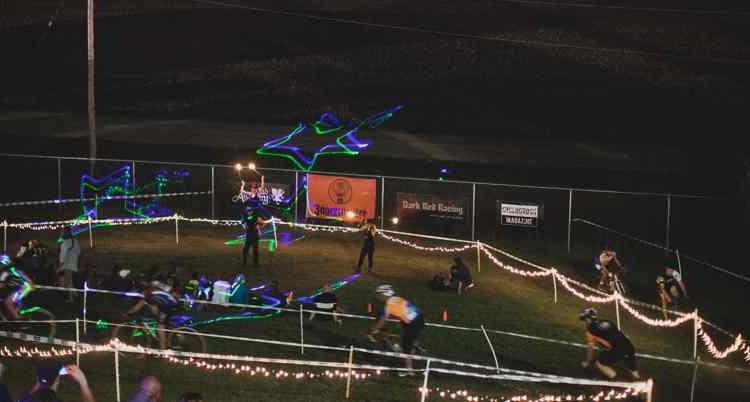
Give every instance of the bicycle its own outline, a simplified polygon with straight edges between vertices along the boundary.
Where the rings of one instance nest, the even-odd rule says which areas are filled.
[[[54,337],[56,330],[55,316],[49,311],[38,306],[23,308],[23,301],[18,301],[14,304],[18,310],[20,320],[8,320],[6,316],[3,312],[4,308],[0,310],[0,323],[5,322],[9,323],[13,322],[34,321],[49,321],[47,322],[32,322],[25,324],[18,324],[21,326],[2,325],[12,331],[19,329],[28,334],[43,337]]]
[[[612,293],[616,292],[622,295],[626,295],[628,293],[628,289],[625,284],[620,278],[620,276],[625,274],[624,268],[621,268],[620,273],[610,272],[606,273],[603,281],[602,281],[608,292]]]
[[[401,336],[397,334],[381,330],[381,331],[374,335],[369,333],[367,336],[368,340],[372,343],[377,344],[390,350],[396,353],[405,353],[398,341]],[[422,355],[426,353],[426,350],[417,342],[415,342],[414,351],[416,355]]]
[[[196,330],[189,326],[190,319],[185,316],[171,316],[167,327],[166,348],[170,350],[200,353],[206,353],[206,343],[204,337]],[[141,317],[134,320],[128,321],[125,326],[116,326],[112,333],[112,339],[117,339],[119,335],[124,337],[123,342],[132,346],[140,346],[146,348],[151,348],[154,343],[159,345],[158,322],[154,318]]]

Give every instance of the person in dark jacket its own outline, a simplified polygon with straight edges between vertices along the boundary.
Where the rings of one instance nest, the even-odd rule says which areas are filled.
[[[376,225],[369,223],[364,218],[362,222],[361,232],[363,235],[363,245],[362,245],[358,261],[356,272],[360,274],[365,257],[368,257],[368,272],[372,272],[373,268],[373,258],[375,246],[375,242],[374,240],[376,233]]]

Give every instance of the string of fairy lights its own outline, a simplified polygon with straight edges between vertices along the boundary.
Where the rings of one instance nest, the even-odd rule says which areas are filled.
[[[20,346],[13,350],[6,345],[0,348],[0,357],[39,359],[60,359],[94,352],[109,351],[128,352],[146,354],[160,357],[174,366],[194,368],[212,373],[221,371],[227,374],[250,376],[256,379],[277,381],[348,380],[363,381],[382,376],[387,371],[400,371],[405,369],[395,367],[358,365],[342,363],[303,361],[281,359],[244,357],[248,360],[258,359],[272,363],[286,364],[335,365],[340,368],[332,368],[319,371],[270,368],[263,365],[231,362],[212,361],[190,357],[184,358],[172,356],[177,352],[166,350],[155,350],[125,344],[115,339],[104,345],[92,345],[54,339],[56,342],[75,345],[75,347],[54,347],[45,348]],[[635,383],[621,390],[612,389],[595,393],[566,394],[542,394],[535,396],[524,394],[509,396],[497,396],[483,395],[468,389],[430,388],[418,387],[417,392],[445,399],[473,402],[588,401],[596,402],[600,401],[621,400],[647,392],[650,382]],[[558,377],[566,383],[576,383],[580,385],[594,385],[590,380]],[[237,359],[241,356],[207,355],[214,359],[229,358]],[[622,386],[621,384],[612,382],[594,382],[602,386]],[[470,374],[477,377],[492,377],[479,374]],[[538,378],[529,377],[530,381]],[[43,342],[40,338],[36,342]]]
[[[381,231],[378,236],[394,243],[420,251],[452,253],[465,251],[476,247],[498,267],[511,273],[525,277],[552,277],[574,296],[589,303],[617,303],[637,319],[649,325],[659,327],[675,327],[692,320],[697,322],[696,328],[700,330],[700,338],[710,354],[717,359],[723,359],[736,352],[742,352],[745,361],[750,362],[750,346],[740,334],[735,337],[733,343],[722,350],[717,347],[716,343],[700,325],[702,319],[696,312],[684,314],[676,312],[677,318],[668,320],[651,318],[639,312],[631,305],[645,305],[645,303],[627,299],[616,293],[609,295],[596,291],[587,285],[569,278],[553,269],[542,267],[480,242],[473,242],[455,247],[425,246],[395,237]],[[89,223],[100,225],[119,226],[160,223],[170,221],[183,221],[191,223],[205,223],[224,226],[233,226],[241,224],[239,220],[220,220],[205,218],[189,218],[176,214],[171,216],[142,219],[133,218],[93,220]],[[14,223],[2,222],[1,227],[25,230],[54,230],[80,223],[77,219],[65,221],[55,221],[24,223]],[[274,223],[313,232],[348,233],[356,232],[357,229],[349,227],[306,224],[287,222],[273,218]],[[499,260],[492,252],[496,252],[537,269],[537,271],[521,270]],[[587,295],[577,289],[573,285],[586,289],[595,295]],[[659,309],[658,305],[650,308]],[[729,332],[722,330],[725,335]]]
[[[572,394],[543,394],[535,395],[523,394],[512,396],[503,396],[481,395],[473,393],[467,390],[444,388],[437,387],[433,389],[427,388],[427,394],[434,398],[438,398],[453,400],[471,402],[546,402],[579,401],[592,402],[607,401],[624,400],[641,395],[645,391],[635,388],[629,388],[622,390],[615,390],[603,391],[593,394],[580,394],[576,395]]]

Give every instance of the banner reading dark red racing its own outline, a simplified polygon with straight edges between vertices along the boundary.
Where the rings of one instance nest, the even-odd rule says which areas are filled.
[[[497,205],[498,220],[500,225],[505,226],[516,226],[533,228],[537,228],[539,225],[539,221],[542,215],[543,205],[534,203],[517,203],[505,202],[498,200]]]
[[[345,220],[351,221],[360,220],[364,217],[371,219],[375,218],[376,198],[376,179],[368,179],[339,176],[331,176],[312,174],[307,174],[307,207],[306,216],[310,218]]]
[[[414,220],[431,220],[450,221],[458,223],[466,221],[468,198],[463,198],[453,199],[443,196],[428,194],[406,193],[398,192],[396,197],[398,218],[405,221]]]

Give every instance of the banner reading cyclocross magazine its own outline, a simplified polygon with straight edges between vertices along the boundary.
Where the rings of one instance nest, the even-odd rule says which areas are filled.
[[[500,226],[516,226],[533,228],[537,228],[539,225],[539,221],[542,215],[543,205],[531,203],[511,203],[498,200],[497,205],[498,218]]]
[[[377,187],[376,179],[369,179],[311,174],[307,174],[307,209],[306,214],[308,218],[331,219],[353,221],[357,221],[365,217],[369,219],[375,218],[376,211]]]
[[[447,197],[430,194],[424,194],[406,193],[398,192],[396,197],[398,218],[406,222],[412,220],[417,221],[421,220],[446,221],[450,221],[458,223],[465,221],[467,210],[468,199],[464,198],[452,199]]]

